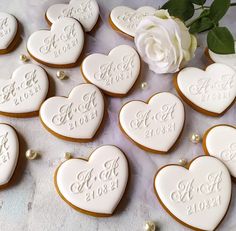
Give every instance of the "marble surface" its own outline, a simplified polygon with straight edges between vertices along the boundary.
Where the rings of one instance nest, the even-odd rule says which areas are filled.
[[[190,159],[204,153],[200,144],[192,144],[188,138],[193,131],[201,134],[211,126],[220,123],[236,124],[236,104],[225,115],[219,118],[213,118],[199,114],[186,105],[186,123],[183,133],[177,146],[172,152],[166,155],[154,155],[141,150],[129,141],[121,132],[118,127],[118,111],[124,103],[133,99],[147,100],[153,94],[160,91],[169,91],[177,94],[173,88],[172,75],[157,75],[148,70],[147,66],[143,63],[141,75],[133,91],[126,98],[120,99],[107,97],[107,107],[108,115],[105,126],[94,142],[83,144],[68,142],[57,139],[45,130],[40,123],[39,118],[21,119],[12,119],[0,116],[0,122],[7,122],[14,126],[20,134],[21,152],[19,165],[17,169],[17,176],[12,186],[5,190],[0,192],[0,231],[22,231],[20,230],[41,231],[76,231],[80,230],[85,231],[142,231],[146,220],[155,220],[160,231],[178,231],[189,230],[176,222],[162,209],[153,192],[153,177],[158,168],[165,164],[176,163],[180,157]],[[91,151],[103,144],[114,144],[121,148],[127,155],[130,163],[131,173],[128,189],[114,216],[110,218],[95,218],[87,216],[75,211],[62,201],[55,191],[53,181],[54,170],[61,161],[65,152],[71,152],[76,156],[82,156],[87,157]],[[22,41],[20,45],[14,52],[0,57],[0,78],[9,78],[14,69],[21,65],[19,55],[26,52],[26,41],[30,34],[38,29],[49,28],[43,16],[47,8],[52,4],[62,2],[58,0],[0,0],[0,10],[11,13],[19,19],[22,27]],[[110,49],[121,44],[127,44],[134,46],[133,42],[112,30],[107,21],[109,13],[114,6],[125,5],[136,7],[147,5],[158,7],[164,1],[154,0],[122,0],[98,0],[101,17],[97,27],[92,33],[86,34],[86,44],[84,56],[94,52],[108,53]],[[68,80],[61,81],[56,78],[56,69],[46,68],[50,75],[50,95],[68,95],[72,88],[83,81],[79,67],[65,71],[69,76]],[[236,222],[234,214],[236,213],[236,188],[234,183],[232,201],[226,217],[218,229],[230,231],[236,230]],[[203,53],[205,46],[205,35],[198,36],[199,46],[196,56],[189,65],[204,68],[207,63]],[[235,15],[232,8],[221,22],[229,26],[236,35],[236,24]],[[28,148],[35,149],[41,152],[41,158],[33,161],[26,161],[24,154]],[[142,91],[140,86],[145,80],[148,84],[148,89]]]

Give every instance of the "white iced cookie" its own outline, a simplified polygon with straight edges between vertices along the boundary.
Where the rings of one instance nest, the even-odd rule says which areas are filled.
[[[18,138],[16,132],[11,126],[6,124],[0,123],[0,188],[3,188],[8,184],[12,177],[16,167],[18,161],[19,151],[19,143]]]
[[[125,6],[118,6],[113,9],[110,14],[110,20],[112,24],[116,28],[120,31],[128,35],[133,37],[135,36],[135,32],[137,27],[140,22],[144,17],[152,15],[156,12],[155,8],[149,6],[145,6],[141,7],[136,10],[133,9]]]
[[[208,155],[217,157],[219,159],[227,166],[232,177],[236,178],[236,128],[232,126],[228,125],[220,124],[222,125],[217,125],[211,128],[204,134],[203,143],[203,147],[205,151]]]
[[[179,222],[194,230],[211,231],[215,230],[222,220],[227,212],[230,203],[231,195],[231,180],[230,175],[225,165],[216,158],[208,156],[200,156],[192,161],[189,169],[176,165],[167,165],[160,169],[157,173],[154,180],[154,186],[156,193],[158,199],[166,211]]]
[[[119,148],[109,145],[98,147],[87,160],[79,158],[77,159],[70,159],[62,163],[56,170],[54,179],[55,185],[57,191],[64,201],[77,210],[92,216],[111,216],[121,199],[125,191],[128,180],[129,173],[128,166],[128,162],[125,156]]]
[[[222,63],[227,65],[235,69],[236,71],[236,53],[234,54],[223,55],[221,54],[217,54],[208,49],[208,51],[209,55],[212,60],[213,61],[217,63]],[[235,50],[236,48],[236,40],[235,42]]]
[[[18,31],[18,23],[15,17],[7,13],[1,12],[0,13],[0,55],[2,52],[2,54],[6,53],[11,50],[11,46],[13,46],[14,41],[16,38]]]
[[[99,8],[97,3],[96,0],[72,0],[67,4],[56,4],[49,7],[46,13],[46,19],[51,23],[53,23],[58,19],[66,17],[74,18],[78,20],[81,24],[86,32],[91,31],[95,25],[98,19],[99,15]]]
[[[188,67],[181,70],[175,79],[175,86],[177,91],[182,98],[191,106],[196,110],[202,113],[212,116],[218,116],[226,112],[228,108],[232,105],[235,99],[236,95],[236,71],[227,65],[218,63],[215,63],[207,67],[205,71],[194,67]]]
[[[62,18],[55,21],[52,25],[50,31],[46,30],[40,30],[32,34],[29,38],[27,43],[27,47],[28,51],[33,58],[37,61],[48,66],[55,67],[72,67],[76,65],[83,48],[84,42],[84,33],[82,28],[79,22],[72,18]]]
[[[103,96],[99,89],[95,86],[91,84],[80,84],[71,91],[68,98],[58,96],[52,97],[46,100],[42,105],[40,109],[40,117],[41,121],[47,130],[59,138],[71,141],[79,141],[77,142],[90,141],[94,137],[102,122],[104,114],[104,101]]]
[[[180,99],[174,95],[168,92],[164,92],[153,95],[147,103],[140,101],[132,101],[124,105],[121,110],[119,116],[120,125],[122,130],[139,146],[145,150],[158,153],[167,153],[176,142],[182,131],[184,125],[185,117],[184,107]]]
[[[38,115],[38,113],[40,106],[45,99],[48,93],[49,83],[47,74],[44,69],[37,65],[31,64],[27,64],[21,66],[14,71],[11,78],[6,80],[4,79],[0,79],[0,114],[15,117],[25,117]]]
[[[129,90],[131,89],[138,77],[140,72],[140,60],[139,56],[135,50],[131,47],[127,45],[120,45],[111,50],[108,56],[101,54],[93,54],[85,58],[82,64],[82,71],[83,75],[87,81],[94,84],[108,94],[114,96],[122,96],[128,93]]]

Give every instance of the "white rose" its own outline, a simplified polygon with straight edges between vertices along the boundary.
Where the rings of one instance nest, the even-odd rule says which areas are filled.
[[[191,35],[188,30],[184,23],[180,20],[176,18],[171,17],[166,10],[160,10],[156,12],[155,16],[148,16],[143,19],[138,26],[135,36],[135,43],[138,51],[143,60],[148,64],[150,69],[156,73],[174,73],[178,71],[182,67],[193,57],[197,46],[197,42],[195,36]]]

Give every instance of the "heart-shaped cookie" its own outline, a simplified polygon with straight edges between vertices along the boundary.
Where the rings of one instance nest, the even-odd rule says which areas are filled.
[[[157,173],[154,180],[154,186],[157,197],[161,204],[168,213],[180,223],[194,230],[209,231],[215,230],[222,220],[227,212],[231,198],[231,180],[230,175],[226,167],[222,162],[215,158],[210,156],[200,156],[192,161],[189,169],[176,165],[167,165],[160,169]]]
[[[139,146],[145,150],[152,151],[150,152],[164,153],[168,152],[174,144],[175,144],[183,129],[185,117],[184,107],[180,99],[174,95],[167,92],[163,92],[153,95],[147,103],[140,101],[132,101],[124,105],[121,110],[119,116],[120,125],[122,130]]]
[[[86,32],[91,31],[95,25],[98,19],[99,15],[99,8],[97,3],[96,0],[72,0],[67,4],[55,4],[48,8],[47,12],[46,13],[46,18],[50,23],[50,24],[55,22],[58,19],[66,17],[69,17],[77,19],[81,24]]]
[[[70,159],[62,163],[57,169],[55,173],[54,180],[56,189],[60,196],[72,207],[81,212],[94,216],[111,216],[121,199],[125,191],[128,180],[129,173],[128,168],[128,162],[125,156],[119,148],[109,145],[105,145],[95,150],[89,158],[88,161],[83,159]]]
[[[233,178],[236,178],[236,128],[232,126],[224,124],[220,124],[208,129],[204,135],[203,140],[203,147],[205,151],[206,154],[212,156],[216,157],[219,159],[228,167],[229,171]]]
[[[19,151],[19,143],[17,135],[15,130],[11,126],[6,124],[0,123],[0,188],[5,188],[11,179],[15,170],[18,161]]]
[[[93,54],[84,59],[82,63],[82,71],[83,75],[87,81],[94,84],[101,89],[106,93],[113,96],[125,96],[132,87],[137,79],[139,75],[140,69],[140,60],[139,56],[135,50],[131,47],[127,45],[121,45],[111,50],[108,56],[101,54]]]
[[[236,70],[236,53],[234,54],[223,55],[221,54],[217,54],[208,49],[208,52],[209,56],[213,62],[218,63],[222,63],[227,65],[231,67],[235,70]],[[235,51],[236,49],[236,40],[235,42]]]
[[[47,95],[49,84],[47,74],[44,69],[37,65],[31,64],[27,64],[21,66],[14,71],[11,78],[7,80],[0,79],[0,114],[8,116],[17,117],[26,117],[38,115],[38,113],[40,106],[45,99]]]
[[[136,29],[138,25],[143,18],[147,16],[153,15],[156,11],[156,9],[152,7],[148,6],[144,6],[139,8],[136,10],[133,9],[125,6],[118,6],[113,9],[110,14],[110,20],[111,26],[115,29],[120,31],[130,36],[134,37],[135,35]]]
[[[91,84],[80,84],[72,90],[68,98],[64,97],[55,96],[48,99],[43,103],[40,109],[40,117],[41,121],[47,130],[48,130],[54,135],[62,139],[79,142],[83,142],[90,141],[95,135],[100,126],[103,119],[104,113],[104,101],[103,96],[99,89],[95,86]]]
[[[4,54],[12,50],[13,46],[15,45],[15,41],[17,36],[18,30],[18,23],[15,17],[7,13],[1,12],[0,13],[0,54]]]
[[[84,42],[84,33],[82,28],[79,22],[72,18],[62,18],[55,21],[52,25],[50,31],[46,30],[41,30],[33,33],[29,38],[27,43],[27,47],[28,51],[33,58],[37,61],[45,65],[53,67],[72,67],[77,65],[78,60],[83,48]]]
[[[175,79],[175,86],[177,91],[182,98],[192,107],[199,112],[212,116],[217,116],[221,115],[226,112],[229,107],[234,103],[236,96],[236,71],[227,65],[218,63],[215,63],[211,65],[204,71],[198,68],[190,67],[185,68],[179,72]]]

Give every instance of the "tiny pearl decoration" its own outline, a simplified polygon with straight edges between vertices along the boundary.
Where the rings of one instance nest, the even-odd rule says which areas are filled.
[[[30,160],[33,160],[37,158],[38,154],[36,151],[30,149],[26,151],[26,158]]]
[[[178,160],[179,165],[184,166],[186,166],[187,162],[187,160],[183,158],[182,158]]]
[[[196,144],[200,142],[201,140],[200,134],[199,136],[197,133],[193,133],[190,138],[191,142]]]
[[[67,161],[68,160],[72,158],[72,154],[70,152],[66,152],[64,155],[64,157]]]
[[[29,60],[27,56],[23,54],[20,55],[20,60],[23,62],[27,62]]]
[[[156,229],[156,227],[155,222],[151,221],[147,221],[145,224],[145,228],[144,226],[145,230],[146,231],[155,231]]]
[[[141,87],[143,90],[147,89],[148,85],[147,82],[143,82],[141,85]]]
[[[64,71],[60,70],[59,72],[58,70],[56,74],[58,79],[62,80],[66,78],[66,75]]]

